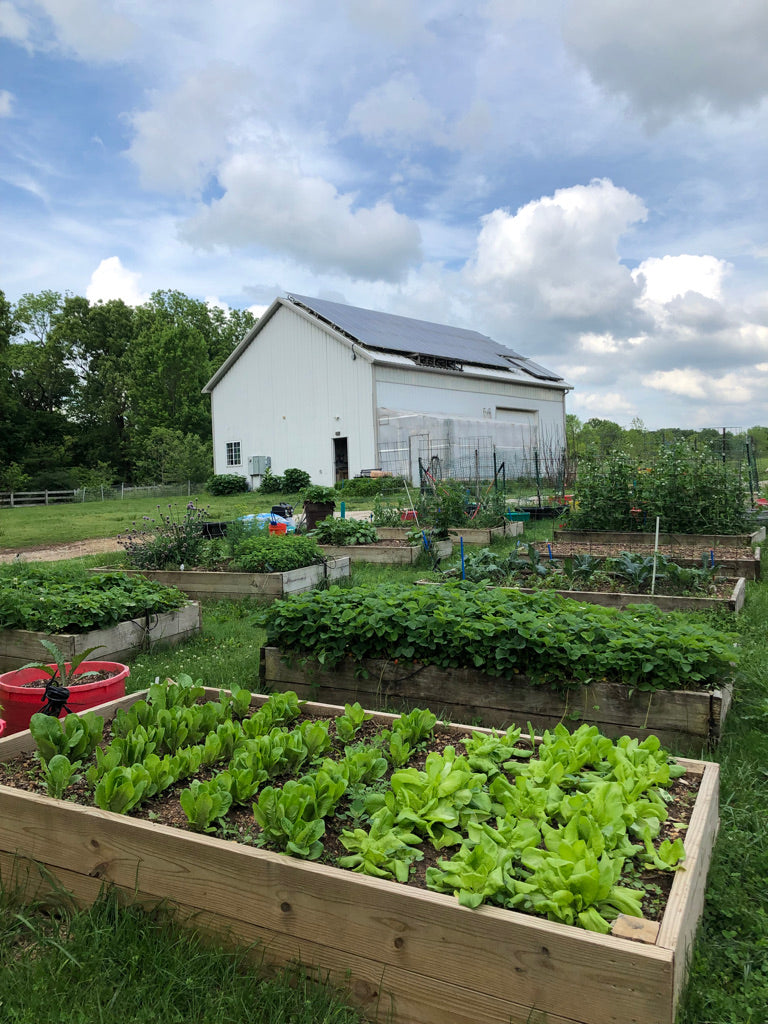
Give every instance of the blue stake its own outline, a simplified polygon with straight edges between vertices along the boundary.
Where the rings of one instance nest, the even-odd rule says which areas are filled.
[[[464,537],[460,537],[460,549],[461,559],[462,579],[466,579],[465,572],[464,546],[463,538]]]
[[[714,567],[715,562],[714,555],[714,551],[712,548],[710,551],[710,563],[711,567]]]
[[[429,541],[427,537],[425,532],[422,529],[422,534],[424,546],[425,550],[428,551],[430,546]]]
[[[547,545],[549,556],[549,560],[552,561],[553,559],[552,550],[551,546],[548,542]]]
[[[345,519],[345,501],[341,501],[340,506],[340,517],[341,519]]]

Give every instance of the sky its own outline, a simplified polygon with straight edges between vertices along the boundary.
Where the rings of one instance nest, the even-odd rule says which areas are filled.
[[[768,59],[768,3],[760,0],[401,0],[0,0],[0,287],[10,301],[45,289],[138,305],[157,289],[175,289],[207,302],[261,312],[278,294],[299,293],[477,330],[560,373],[571,385],[566,411],[628,425],[739,428],[768,423]]]

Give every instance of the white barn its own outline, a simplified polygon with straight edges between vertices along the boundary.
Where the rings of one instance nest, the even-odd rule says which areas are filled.
[[[294,466],[308,471],[314,483],[331,483],[377,467],[418,480],[418,461],[470,451],[476,463],[494,450],[508,453],[546,446],[550,451],[565,446],[565,396],[570,387],[560,376],[477,332],[298,295],[277,298],[204,387],[212,401],[214,472],[244,474],[255,487],[268,456],[273,474]]]

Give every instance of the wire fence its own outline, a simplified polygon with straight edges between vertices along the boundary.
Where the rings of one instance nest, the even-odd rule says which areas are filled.
[[[0,507],[12,508],[67,503],[121,500],[145,497],[181,497],[199,493],[204,489],[204,483],[188,481],[186,483],[137,486],[121,484],[112,486],[86,487],[68,490],[16,491],[0,492]]]

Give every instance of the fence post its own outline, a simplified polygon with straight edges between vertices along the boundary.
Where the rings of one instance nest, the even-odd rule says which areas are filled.
[[[125,481],[121,482],[121,500],[124,500],[124,492],[125,486],[124,482]]]
[[[49,505],[49,493],[47,489],[45,491],[45,505]]]
[[[14,493],[12,490],[10,493],[10,507],[13,508],[14,506]]]
[[[102,503],[104,500],[104,489],[102,484],[101,486],[101,497]]]

